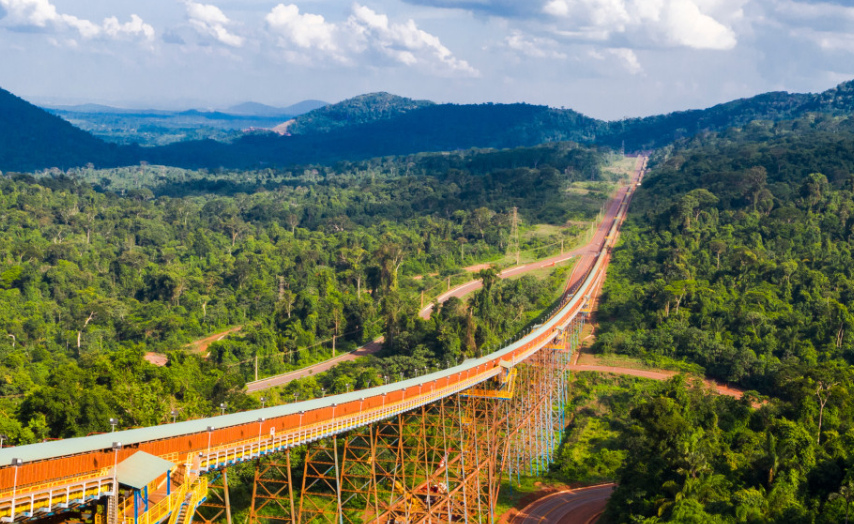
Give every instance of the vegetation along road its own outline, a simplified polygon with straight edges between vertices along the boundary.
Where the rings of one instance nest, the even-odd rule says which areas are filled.
[[[605,216],[599,225],[592,239],[586,244],[574,250],[531,263],[506,269],[499,274],[499,278],[507,278],[554,266],[558,264],[580,256],[584,263],[579,263],[574,270],[570,280],[580,276],[585,273],[604,243],[607,232],[616,215],[621,201],[628,187],[621,187],[612,199]],[[382,347],[383,337],[380,337],[354,351],[302,369],[247,383],[246,392],[251,393],[284,385],[295,380],[327,371],[341,363],[349,361],[378,352]],[[462,298],[484,286],[480,279],[458,285],[437,298],[437,303],[443,303],[452,297]],[[647,157],[641,156],[636,160],[635,171],[630,183],[635,184],[643,173]],[[419,311],[419,317],[428,320],[436,305],[431,304]],[[584,268],[579,272],[580,265]]]

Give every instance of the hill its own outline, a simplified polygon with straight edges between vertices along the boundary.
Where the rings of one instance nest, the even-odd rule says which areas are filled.
[[[597,143],[614,147],[624,146],[629,150],[651,149],[700,132],[716,131],[758,120],[776,121],[793,119],[815,112],[839,116],[854,115],[854,80],[817,94],[772,92],[716,105],[710,108],[675,112],[661,115],[607,122],[585,117],[572,110],[560,110],[541,106],[538,112],[542,117],[530,122],[517,121],[515,127],[527,128],[528,132],[518,145],[526,145],[531,132],[545,141],[568,139]],[[394,96],[387,93],[375,93],[357,97],[310,112],[295,119],[287,130],[294,135],[311,135],[371,123],[379,123],[372,131],[385,134],[411,120],[414,115],[429,121],[443,120],[449,111],[457,111],[461,126],[468,125],[463,120],[471,106],[433,103]],[[500,122],[508,108],[516,105],[487,104]],[[493,114],[485,114],[488,120],[492,119]]]
[[[340,125],[326,130],[283,137],[269,134],[248,135],[227,144],[210,141],[176,143],[162,148],[144,150],[144,159],[152,163],[193,168],[225,166],[239,168],[264,167],[314,163],[331,163],[344,160],[360,160],[379,156],[402,155],[428,151],[448,151],[473,148],[508,148],[560,141],[592,142],[602,123],[573,111],[523,104],[497,105],[458,105],[444,104],[426,106],[406,111],[392,118],[355,125]]]
[[[282,109],[286,114],[295,116],[304,114],[309,112],[329,105],[329,103],[322,100],[308,99],[286,107]]]
[[[107,145],[4,91],[2,99],[5,109],[0,118],[0,169],[27,170],[57,166],[68,167],[92,162],[100,166],[121,165],[143,161],[180,167],[231,168],[273,167],[300,164],[328,164],[343,160],[358,160],[381,156],[476,148],[507,148],[561,141],[571,141],[634,150],[656,148],[687,136],[741,126],[756,120],[776,121],[797,119],[814,112],[836,117],[854,114],[854,82],[848,82],[819,94],[768,93],[703,109],[610,122],[590,118],[574,111],[524,104],[486,104],[472,105],[440,104],[382,93],[367,94],[316,109],[292,120],[284,137],[271,133],[241,134],[242,129],[264,130],[281,123],[274,117],[237,117],[223,113],[184,112],[168,117],[140,116],[135,122],[123,117],[113,121],[103,116],[104,126],[113,126],[116,141],[127,143],[142,137],[158,148],[114,148]]]
[[[0,170],[32,170],[50,167],[68,168],[93,162],[102,165],[114,165],[122,159],[118,149],[73,126],[68,122],[39,108],[0,88]]]
[[[436,105],[428,100],[415,100],[383,92],[357,96],[352,98],[311,111],[299,117],[287,128],[291,134],[307,134],[327,132],[335,129],[379,121],[390,120],[404,115],[413,110]]]
[[[101,114],[167,114],[171,111],[144,109],[137,109],[121,108],[100,104],[88,103],[90,104],[66,105],[45,105],[39,106],[51,112],[68,113]]]
[[[288,118],[300,115],[323,107],[329,104],[319,100],[305,100],[283,108],[281,108],[255,102],[246,102],[226,108],[222,112],[234,115],[239,115],[263,117],[277,117]]]
[[[741,126],[755,120],[781,121],[799,118],[809,113],[822,113],[834,116],[848,116],[854,114],[854,81],[850,81],[818,94],[792,94],[784,92],[772,92],[720,104],[707,109],[676,112],[662,115],[618,121],[609,123],[608,136],[600,140],[608,145],[617,146],[624,140],[628,149],[647,149],[660,146],[678,139],[705,131],[715,131],[736,126]]]

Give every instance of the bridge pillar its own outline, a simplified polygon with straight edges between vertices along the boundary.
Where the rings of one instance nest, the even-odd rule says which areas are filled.
[[[229,492],[227,468],[212,479],[208,485],[208,494],[206,499],[196,508],[195,519],[204,524],[215,524],[224,514],[227,524],[232,524]]]
[[[287,465],[265,459],[257,463],[249,524],[438,524],[443,523],[494,524],[497,499],[504,470],[511,481],[519,482],[522,474],[539,474],[548,470],[566,423],[564,412],[568,401],[568,367],[572,350],[577,345],[580,322],[573,322],[552,346],[515,365],[517,374],[512,384],[498,379],[358,429],[295,448],[299,463],[292,472],[289,452]],[[300,476],[295,482],[291,474]]]
[[[270,458],[256,459],[252,498],[249,516],[249,524],[294,524],[298,523],[294,503],[294,498],[291,465],[291,449],[286,451],[285,462],[279,462]]]

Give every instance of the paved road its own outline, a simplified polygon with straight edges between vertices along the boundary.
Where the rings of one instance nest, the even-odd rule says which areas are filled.
[[[586,524],[596,522],[603,511],[614,489],[614,484],[602,485],[551,494],[536,501],[521,510],[512,520],[510,524]]]

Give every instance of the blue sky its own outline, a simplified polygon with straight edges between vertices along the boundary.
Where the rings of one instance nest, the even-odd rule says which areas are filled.
[[[0,86],[36,103],[103,103],[128,107],[215,108],[250,100],[282,106],[311,98],[333,102],[365,92],[382,91],[443,102],[524,102],[570,107],[595,117],[612,119],[700,107],[772,90],[819,92],[854,77],[854,1],[767,0],[300,0],[282,2],[259,0],[0,0]]]

